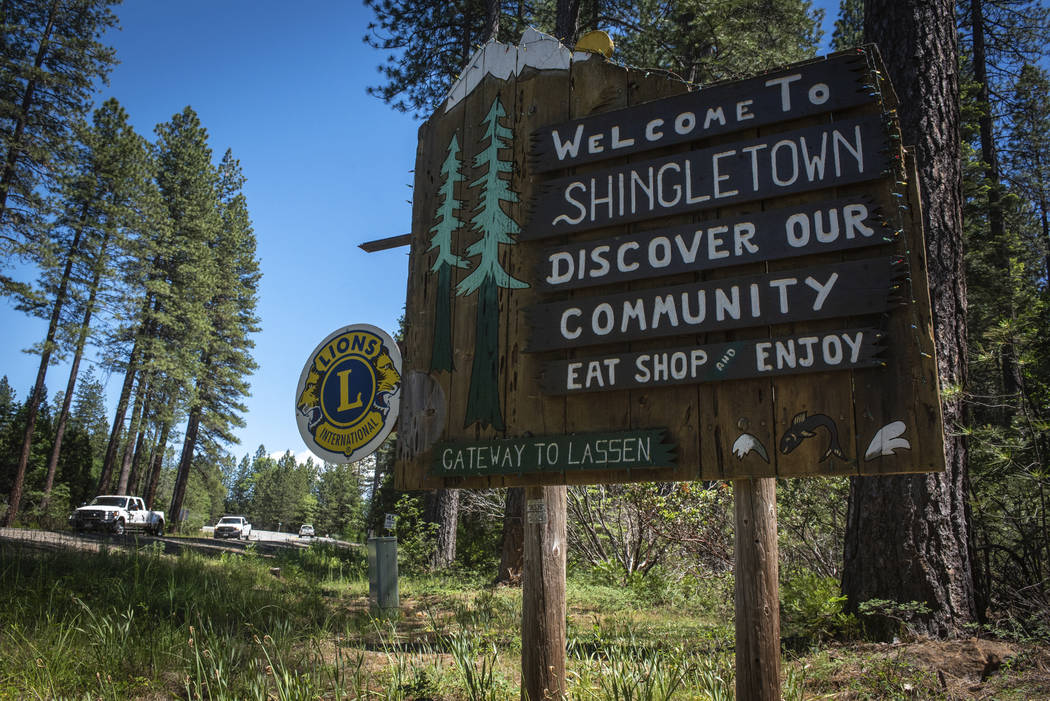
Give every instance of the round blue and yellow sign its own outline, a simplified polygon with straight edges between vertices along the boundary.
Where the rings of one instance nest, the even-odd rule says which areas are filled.
[[[296,393],[296,419],[300,433],[312,452],[325,461],[336,463],[354,462],[367,456],[376,450],[394,427],[398,415],[401,384],[401,355],[396,343],[386,332],[368,324],[356,324],[339,329],[330,335],[315,348],[301,374]]]

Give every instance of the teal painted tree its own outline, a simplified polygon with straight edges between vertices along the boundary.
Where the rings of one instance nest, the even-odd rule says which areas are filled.
[[[438,284],[435,313],[436,317],[431,363],[431,371],[451,371],[453,367],[451,340],[451,319],[450,308],[452,267],[465,268],[469,266],[466,260],[452,252],[452,233],[464,225],[456,215],[463,205],[455,196],[455,186],[464,179],[460,169],[461,161],[458,156],[460,150],[457,135],[453,133],[441,171],[445,179],[439,190],[440,203],[435,213],[434,225],[429,229],[433,233],[429,250],[437,249],[437,255],[431,270],[438,273]]]
[[[500,406],[499,380],[499,319],[498,290],[527,288],[528,284],[514,278],[499,264],[500,245],[512,245],[516,242],[512,236],[520,231],[518,224],[503,210],[502,203],[518,202],[517,194],[509,189],[508,180],[500,176],[512,172],[512,162],[499,159],[499,149],[508,147],[513,133],[498,122],[506,113],[497,96],[483,122],[488,145],[475,157],[472,165],[476,168],[487,167],[486,173],[470,184],[470,188],[481,187],[480,196],[471,221],[473,230],[480,233],[480,238],[468,247],[466,253],[471,258],[479,258],[475,268],[457,287],[457,294],[464,296],[477,292],[476,334],[473,364],[464,425],[476,422],[489,425],[498,430],[505,428]]]

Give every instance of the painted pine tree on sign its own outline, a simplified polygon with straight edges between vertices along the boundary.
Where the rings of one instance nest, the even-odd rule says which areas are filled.
[[[433,234],[428,251],[437,249],[437,254],[431,270],[438,273],[438,287],[435,305],[435,327],[430,370],[435,371],[449,371],[453,369],[450,304],[451,288],[451,269],[468,267],[468,261],[452,252],[452,233],[464,225],[456,215],[463,205],[455,195],[455,186],[464,179],[460,169],[461,161],[458,155],[460,150],[457,135],[453,133],[441,171],[445,179],[439,190],[440,204],[435,212],[434,223],[430,230]]]
[[[499,318],[498,289],[525,289],[528,284],[511,276],[499,263],[500,244],[515,245],[513,235],[519,233],[520,227],[502,208],[501,202],[513,203],[518,201],[517,194],[508,188],[508,181],[500,176],[512,172],[512,162],[499,159],[500,148],[508,148],[513,132],[499,123],[506,113],[502,104],[497,96],[483,121],[488,145],[474,157],[473,167],[487,169],[483,175],[469,185],[481,189],[471,222],[473,230],[480,233],[480,238],[470,245],[466,252],[469,257],[479,259],[474,269],[457,287],[457,295],[464,296],[478,292],[476,319],[476,341],[464,425],[478,422],[502,431],[505,427],[500,405],[499,384]]]

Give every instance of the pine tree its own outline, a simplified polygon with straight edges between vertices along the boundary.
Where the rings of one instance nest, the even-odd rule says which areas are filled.
[[[111,261],[117,248],[121,248],[133,229],[148,226],[141,214],[152,191],[150,180],[150,164],[146,141],[129,125],[126,112],[112,97],[95,111],[91,128],[84,131],[85,154],[79,177],[97,194],[84,230],[87,239],[75,261],[75,274],[86,288],[86,298],[77,299],[74,320],[67,331],[72,338],[73,356],[65,392],[65,400],[58,416],[44,490],[45,506],[56,473],[67,421],[81,363],[91,331],[93,317],[100,300],[115,283],[116,274]],[[84,187],[70,189],[66,197],[72,207],[83,201]]]
[[[945,473],[895,477],[858,477],[851,480],[842,587],[852,611],[870,599],[924,602],[930,610],[913,624],[930,635],[950,635],[976,618],[967,508],[967,464],[960,390],[966,385],[966,292],[962,261],[957,43],[953,1],[909,0],[902,2],[867,0],[864,35],[878,44],[891,81],[900,99],[899,115],[904,143],[915,147],[925,233],[945,428]],[[883,635],[893,634],[893,621],[872,622]]]
[[[864,0],[840,0],[839,17],[835,22],[832,40],[832,48],[836,51],[841,51],[860,46],[864,43],[863,31],[864,9]]]
[[[315,491],[317,507],[313,523],[318,534],[331,534],[337,537],[353,537],[364,531],[362,488],[360,470],[358,463],[346,463],[342,464],[326,464],[320,472]]]
[[[804,0],[683,0],[671,4],[658,0],[634,0],[627,2],[612,2],[602,15],[616,43],[616,57],[629,65],[668,69],[690,83],[704,83],[740,78],[766,69],[814,56],[820,41],[822,12],[814,9]]]
[[[98,41],[104,32],[118,22],[110,7],[118,0],[8,0],[0,4],[0,178],[0,266],[9,262],[11,257],[32,249],[46,211],[44,197],[73,155],[74,126],[89,109],[96,81],[105,81],[115,60],[114,52]],[[7,292],[21,287],[0,273],[0,290]]]
[[[16,410],[16,394],[10,385],[7,376],[0,377],[0,432],[3,432],[7,427]]]
[[[1041,240],[1044,256],[1044,279],[1050,282],[1050,76],[1045,69],[1027,63],[1022,68],[1014,87],[1009,117],[1008,156],[1005,170],[1007,179],[1015,192],[1028,202],[1039,223],[1038,235]]]
[[[1013,295],[1003,286],[1009,278],[1012,237],[1006,229],[1003,199],[1004,195],[1000,167],[1000,144],[996,131],[998,98],[1002,93],[1003,76],[1011,74],[1016,63],[1037,58],[1042,48],[1048,25],[1048,10],[1037,3],[1021,0],[965,0],[961,3],[962,37],[967,39],[974,82],[980,154],[984,169],[984,182],[981,190],[987,231],[980,239],[980,245],[995,253],[988,261],[995,268],[990,281],[999,286],[1006,325],[1017,328],[1018,309],[1011,304]],[[1000,423],[1007,426],[1013,418],[1010,408],[1015,404],[1021,390],[1022,380],[1018,361],[1017,334],[1007,331],[997,349],[1002,375],[997,393],[1001,395]]]
[[[379,70],[386,83],[368,88],[368,94],[378,97],[398,111],[414,113],[418,116],[429,113],[443,100],[462,69],[480,45],[494,36],[503,42],[516,42],[524,29],[536,19],[525,3],[519,3],[514,13],[503,11],[502,3],[492,0],[456,0],[452,2],[437,0],[365,0],[365,4],[376,16],[363,40],[366,44],[387,54]]]
[[[60,181],[63,212],[51,228],[51,248],[63,250],[61,257],[37,256],[37,262],[43,271],[40,293],[33,299],[24,299],[19,308],[45,313],[49,320],[46,336],[41,346],[38,373],[28,407],[27,421],[6,519],[10,524],[18,513],[25,474],[36,426],[37,405],[44,399],[40,395],[53,354],[62,350],[60,335],[69,305],[76,301],[77,272],[99,247],[104,262],[104,250],[115,229],[122,227],[123,212],[138,185],[129,183],[129,179],[141,181],[145,174],[142,158],[144,151],[141,140],[127,124],[127,115],[114,100],[109,100],[96,112],[93,126],[80,126],[81,141],[71,173]],[[53,483],[64,426],[87,333],[86,324],[78,330],[74,321],[64,330],[75,338],[74,366],[67,387],[43,490],[43,505],[46,506]],[[93,305],[97,289],[92,288],[89,295],[88,310]],[[47,300],[43,305],[36,300]]]
[[[463,207],[456,195],[456,185],[464,179],[460,169],[458,136],[454,133],[449,144],[446,158],[441,171],[445,179],[438,192],[441,201],[435,214],[435,223],[430,230],[433,234],[429,250],[438,250],[431,270],[438,272],[438,285],[436,294],[435,331],[431,362],[431,371],[453,370],[450,303],[451,293],[451,269],[468,267],[468,262],[452,251],[452,234],[464,225],[455,213]]]
[[[466,252],[469,257],[479,259],[470,274],[459,283],[456,294],[463,296],[477,292],[476,337],[471,378],[466,409],[465,426],[476,421],[499,430],[504,429],[499,390],[499,320],[498,289],[524,289],[528,284],[512,277],[499,263],[500,245],[515,245],[514,235],[520,231],[518,224],[503,210],[501,202],[518,202],[517,194],[509,189],[509,181],[501,176],[512,172],[513,163],[499,158],[499,149],[508,147],[513,133],[499,122],[506,115],[502,104],[497,96],[483,121],[486,126],[484,134],[489,143],[473,160],[473,167],[486,169],[485,173],[471,184],[472,189],[480,187],[480,194],[471,221],[473,230],[480,234],[480,238],[470,245]]]
[[[245,425],[241,416],[246,410],[242,398],[248,394],[248,377],[257,366],[250,353],[254,345],[252,334],[259,330],[259,320],[255,311],[260,273],[255,251],[255,238],[242,189],[244,179],[238,163],[228,150],[218,168],[217,204],[220,226],[209,246],[214,265],[223,265],[227,273],[214,282],[211,294],[204,306],[208,327],[201,347],[195,399],[190,406],[179,471],[180,476],[186,474],[199,438],[208,442],[210,450],[216,450],[219,443],[237,442],[231,429]],[[179,513],[182,480],[177,480],[171,511]]]

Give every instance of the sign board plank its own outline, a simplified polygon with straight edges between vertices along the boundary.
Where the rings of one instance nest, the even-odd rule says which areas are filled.
[[[752,79],[716,84],[672,97],[644,102],[626,108],[543,127],[532,133],[532,171],[538,173],[631,155],[650,150],[839,110],[874,101],[870,68],[865,56],[849,52],[794,66]]]
[[[884,350],[885,333],[873,328],[849,328],[796,336],[758,338],[583,357],[548,362],[544,365],[541,385],[545,393],[558,395],[616,391],[629,389],[687,385],[734,380],[827,372],[877,366],[884,362],[880,355]]]
[[[899,284],[907,274],[907,268],[898,256],[881,257],[693,284],[590,297],[540,305],[528,310],[533,332],[527,351],[541,351],[645,338],[649,339],[712,331],[721,331],[795,321],[880,313],[899,303]]]
[[[535,274],[538,286],[544,291],[568,290],[699,271],[888,244],[899,236],[874,206],[869,196],[856,198],[826,200],[797,206],[687,223],[661,229],[640,231],[635,234],[568,243],[545,249]]]
[[[676,462],[674,446],[667,441],[666,430],[647,430],[498,439],[484,441],[439,443],[433,453],[432,475],[443,477],[471,477],[494,475],[551,473],[556,474],[586,470],[648,470],[668,467]]]
[[[700,211],[883,178],[891,167],[887,155],[894,146],[885,119],[878,115],[818,125],[729,144],[725,144],[547,181],[541,188],[522,240],[533,240],[617,224],[648,220],[679,213]]]

